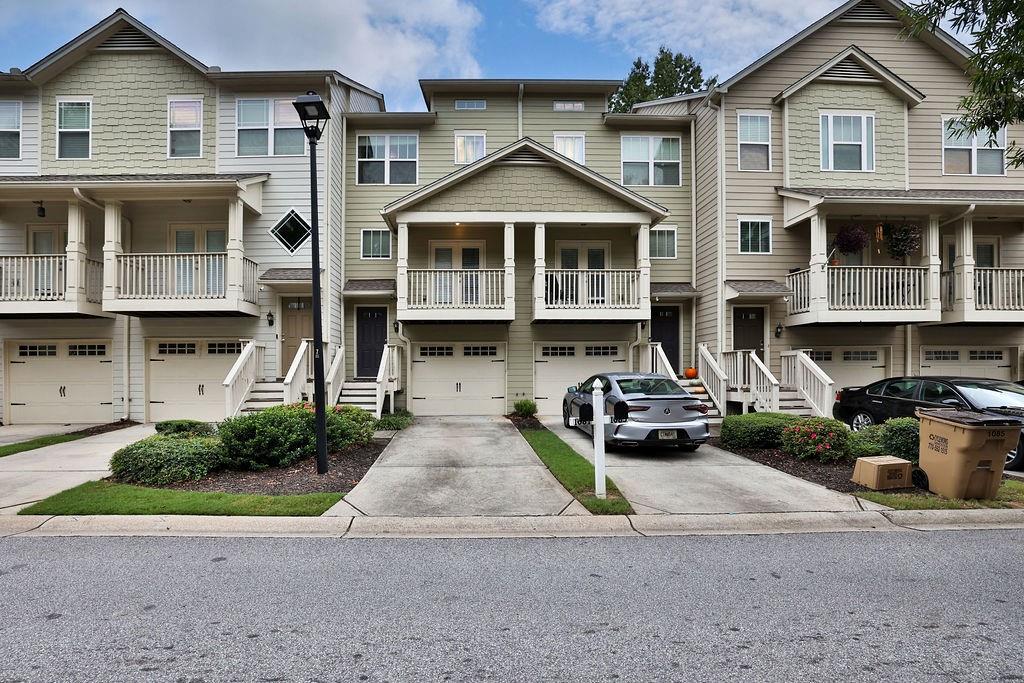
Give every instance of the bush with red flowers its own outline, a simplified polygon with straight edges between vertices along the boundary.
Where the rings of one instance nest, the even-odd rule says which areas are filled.
[[[825,462],[840,460],[847,457],[849,431],[845,424],[835,419],[816,417],[801,420],[784,428],[782,434],[782,450],[787,454],[802,460],[815,459]]]

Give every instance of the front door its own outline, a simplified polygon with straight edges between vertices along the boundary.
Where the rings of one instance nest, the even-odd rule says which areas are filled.
[[[308,297],[287,297],[282,299],[282,354],[281,365],[283,374],[289,369],[303,339],[311,339],[313,335],[312,299]]]
[[[680,368],[679,310],[678,306],[652,306],[652,317],[651,340],[660,342],[665,355],[678,375]]]
[[[356,309],[356,377],[376,377],[383,349],[388,340],[387,321],[387,307],[377,307],[361,306]]]
[[[759,358],[764,362],[765,358],[764,309],[759,307],[738,307],[733,309],[733,349],[738,350],[754,350]]]

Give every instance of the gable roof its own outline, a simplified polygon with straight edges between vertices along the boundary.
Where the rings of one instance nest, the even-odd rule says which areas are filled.
[[[525,137],[441,178],[383,207],[380,212],[389,226],[396,227],[395,217],[397,213],[438,194],[500,162],[527,164],[545,164],[554,166],[653,216],[655,223],[667,217],[670,213],[666,208],[570,159],[527,137]]]
[[[814,81],[866,83],[879,83],[913,107],[925,100],[925,95],[855,45],[851,45],[800,79],[773,98],[773,103],[777,104],[793,95]]]

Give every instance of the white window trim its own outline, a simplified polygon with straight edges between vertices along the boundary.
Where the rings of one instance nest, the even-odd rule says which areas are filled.
[[[745,172],[764,173],[768,173],[773,171],[773,161],[772,156],[773,152],[772,137],[772,110],[749,110],[741,109],[737,111],[736,125],[737,139],[737,170]],[[741,116],[763,116],[768,118],[768,132],[769,132],[767,145],[768,149],[768,165],[767,169],[744,169],[741,164],[741,146],[744,144],[752,144],[761,145],[766,143],[745,142],[740,139],[740,120]]]
[[[416,156],[411,159],[397,159],[393,161],[414,161],[416,165],[416,173],[415,182],[411,184],[403,183],[393,185],[397,187],[415,187],[420,184],[419,177],[420,164],[419,160],[420,140],[418,131],[389,130],[391,131],[355,131],[355,152],[356,156],[355,171],[356,186],[391,186],[390,179],[390,164],[392,160],[387,155],[387,150],[389,146],[391,136],[413,136],[416,140]],[[364,136],[385,136],[385,157],[381,159],[359,159],[358,138]],[[384,161],[384,183],[369,183],[359,182],[358,166],[360,161]]]
[[[86,96],[56,96],[55,119],[56,138],[55,143],[55,159],[62,161],[83,161],[92,160],[92,143],[93,139],[92,132],[92,124],[94,112],[93,96],[90,95]],[[68,129],[68,132],[88,132],[89,138],[89,155],[84,159],[66,159],[59,156],[60,150],[60,134],[62,130],[59,123],[60,107],[60,103],[80,103],[86,101],[89,105],[89,125],[88,129]]]
[[[552,104],[552,110],[561,113],[577,113],[585,111],[585,101],[581,100],[554,100]],[[559,109],[558,104],[567,105],[573,105],[580,104],[580,109],[572,108],[567,108]]]
[[[942,175],[969,177],[1005,177],[1007,173],[1006,152],[1007,146],[1005,140],[1008,135],[1008,131],[1004,126],[1004,140],[1003,147],[978,147],[978,133],[973,134],[970,147],[948,147],[945,143],[945,134],[947,122],[952,119],[959,118],[955,115],[943,115],[940,131],[940,144],[942,149],[940,170]],[[1003,171],[999,174],[978,174],[977,169],[977,153],[979,149],[1000,149],[1003,153]],[[946,173],[945,168],[945,153],[947,149],[970,150],[971,154],[971,166],[972,172],[967,174],[955,173]]]
[[[581,138],[583,143],[582,148],[583,158],[579,160],[572,160],[582,165],[585,165],[586,153],[586,136],[585,132],[579,131],[554,131],[552,137],[553,149],[557,147],[557,138]]]
[[[167,159],[203,159],[203,150],[205,105],[203,95],[175,95],[167,97]],[[199,130],[199,154],[196,156],[171,156],[171,142],[172,132],[170,116],[171,116],[171,104],[175,102],[198,102],[200,106],[199,126],[196,128],[177,128],[172,130],[184,131]]]
[[[0,132],[17,132],[19,135],[19,144],[18,155],[15,157],[1,158],[0,162],[6,162],[21,161],[23,157],[24,131],[24,108],[22,100],[0,99],[0,102],[9,102],[17,105],[19,128],[0,128]]]
[[[276,126],[274,118],[275,103],[279,101],[291,101],[287,98],[273,97],[238,97],[235,102],[235,158],[264,158],[268,157],[283,158],[295,158],[307,156],[308,152],[308,142],[303,134],[303,152],[298,154],[274,154],[274,136],[276,129],[301,129],[301,125],[297,126]],[[266,129],[268,133],[266,154],[259,154],[243,155],[238,152],[238,130],[260,130]],[[268,111],[268,120],[266,126],[245,126],[239,125],[239,118],[238,114],[240,103],[244,101],[262,101],[267,103]]]
[[[573,240],[555,240],[555,247],[554,260],[558,265],[557,270],[566,270],[561,268],[561,253],[563,249],[575,248],[577,252],[578,263],[586,263],[586,250],[593,248],[599,248],[603,249],[605,257],[605,266],[602,270],[608,270],[613,269],[611,264],[612,254],[612,241],[593,240],[585,241]],[[580,267],[576,270],[591,270],[588,268]]]
[[[360,260],[381,261],[392,260],[393,256],[391,233],[388,228],[362,228],[360,232]],[[388,245],[388,256],[367,256],[363,254],[364,235],[368,232],[382,232],[387,233],[388,237],[387,243]]]
[[[485,130],[455,130],[453,134],[453,164],[460,166],[465,166],[480,160],[476,159],[470,161],[462,162],[458,161],[457,154],[458,147],[457,140],[459,136],[478,136],[483,138],[484,142],[483,146],[484,150],[483,157],[487,156],[487,139]]]
[[[649,256],[651,260],[674,260],[678,258],[678,229],[676,225],[670,225],[660,224],[649,229],[649,239],[656,232],[670,232],[674,235],[672,240],[673,248],[673,256],[654,256],[653,253]]]
[[[487,100],[479,98],[458,98],[453,100],[453,111],[485,111],[487,108]],[[467,102],[480,102],[484,105],[481,107],[468,107],[464,106],[460,107],[458,103],[464,103]]]
[[[874,111],[864,110],[819,110],[818,115],[819,131],[818,129],[819,151],[821,143],[821,117],[826,115],[829,119],[828,144],[828,158],[829,168],[820,167],[823,172],[846,173],[874,173],[877,166],[877,151],[876,147],[877,129],[877,121]],[[833,139],[834,129],[833,118],[837,116],[854,116],[861,117],[862,139],[860,144],[862,169],[834,169],[833,149],[835,144]],[[866,168],[867,162],[866,119],[872,119],[872,139],[871,156],[873,163],[870,169]],[[822,155],[819,153],[819,166]],[[855,144],[853,143],[838,143],[842,144]]]
[[[769,215],[739,215],[737,218],[737,253],[743,255],[748,255],[763,256],[772,255],[774,247],[774,232],[773,217]],[[769,238],[768,251],[743,251],[741,246],[742,244],[742,222],[768,222]]]
[[[449,240],[441,239],[439,240],[428,240],[429,269],[433,270],[437,269],[435,262],[435,252],[438,247],[444,248],[448,247],[453,249],[453,266],[451,270],[464,270],[461,266],[461,259],[457,267],[454,260],[455,256],[455,250],[459,250],[459,256],[461,256],[461,250],[466,247],[473,248],[478,248],[480,252],[480,266],[477,270],[483,270],[487,269],[486,252],[486,240]]]
[[[681,187],[683,179],[682,166],[683,149],[681,136],[669,134],[624,132],[620,136],[620,183],[626,187]],[[679,182],[675,184],[654,184],[654,151],[653,142],[654,138],[663,139],[674,139],[679,141],[680,157],[679,161],[658,161],[659,164],[677,163],[679,167]],[[627,185],[624,181],[624,163],[641,163],[645,160],[635,159],[626,160],[622,152],[624,137],[642,137],[648,140],[648,149],[646,162],[648,163],[648,184]]]

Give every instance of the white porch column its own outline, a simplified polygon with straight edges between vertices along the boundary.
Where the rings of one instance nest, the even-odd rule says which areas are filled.
[[[962,224],[955,234],[955,243],[956,255],[953,266],[954,270],[955,290],[954,311],[973,312],[975,308],[975,282],[974,267],[975,269],[973,226],[973,214],[967,214],[962,220]]]
[[[641,309],[650,310],[650,291],[651,287],[650,274],[651,266],[649,250],[649,240],[650,224],[640,224],[637,235],[637,266],[639,270],[638,295],[638,302]]]
[[[118,201],[106,201],[104,213],[104,240],[103,253],[104,257],[103,270],[103,298],[106,303],[117,299],[119,292],[118,258],[123,252],[122,240],[123,208],[122,203]]]
[[[87,252],[87,246],[85,242],[85,226],[84,209],[77,200],[68,201],[66,258],[65,275],[66,280],[65,299],[68,303],[79,302],[84,303],[86,299],[86,267],[85,260]]]
[[[397,229],[397,273],[396,271],[397,308],[400,312],[406,310],[408,305],[408,223],[399,223]]]
[[[243,261],[244,255],[243,244],[244,206],[241,198],[234,198],[228,202],[228,225],[226,245],[227,253],[226,282],[226,291],[228,299],[239,301],[243,300]],[[318,276],[314,272],[313,277]]]
[[[811,249],[809,265],[808,281],[811,311],[824,311],[828,309],[828,254],[827,221],[826,217],[820,214],[816,214],[810,218],[810,243]]]
[[[924,235],[921,265],[928,268],[926,283],[926,307],[932,311],[941,311],[942,305],[940,240],[939,215],[929,215],[927,228]]]
[[[509,222],[504,224],[504,305],[506,312],[514,314],[515,277],[514,272],[515,255],[514,236],[514,223]]]
[[[534,311],[544,310],[545,302],[545,223],[535,223],[534,240]]]

